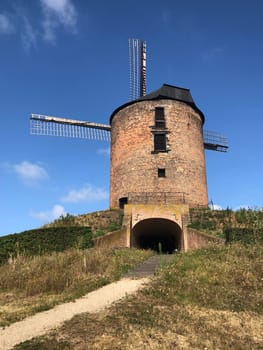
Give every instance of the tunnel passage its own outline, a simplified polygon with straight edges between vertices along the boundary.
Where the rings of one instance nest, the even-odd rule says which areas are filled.
[[[134,247],[144,249],[150,249],[158,251],[161,243],[162,253],[172,253],[176,250],[181,250],[181,245],[182,231],[178,224],[170,220],[161,218],[151,218],[149,219],[145,219],[137,223],[132,230],[131,242],[131,246]]]

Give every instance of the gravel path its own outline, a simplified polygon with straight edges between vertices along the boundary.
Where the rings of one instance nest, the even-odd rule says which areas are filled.
[[[145,284],[149,282],[149,278],[134,279],[124,278],[119,281],[110,284],[90,293],[75,301],[59,305],[50,310],[39,313],[33,316],[4,328],[0,328],[0,350],[8,350],[17,344],[35,337],[40,336],[57,327],[61,326],[63,322],[70,319],[75,315],[86,312],[93,313],[97,312],[109,306],[114,302],[119,300],[127,295],[131,294],[142,288]]]

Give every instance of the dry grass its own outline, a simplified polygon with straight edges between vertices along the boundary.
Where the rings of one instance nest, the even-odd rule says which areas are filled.
[[[262,267],[262,246],[247,246],[234,245],[226,247],[216,248],[175,255],[174,260],[169,266],[164,266],[150,287],[140,291],[137,295],[120,302],[108,310],[93,315],[83,314],[75,317],[60,329],[46,336],[19,345],[14,349],[21,350],[47,350],[58,349],[69,350],[73,349],[78,350],[90,349],[99,350],[125,350],[140,349],[165,350],[170,349],[219,350],[257,350],[262,349],[263,341],[263,325],[262,284],[263,280]]]
[[[68,214],[66,216],[62,216],[58,219],[48,224],[44,225],[44,227],[77,226],[86,226],[90,227],[93,233],[102,230],[108,231],[107,230],[112,223],[118,226],[121,226],[122,220],[123,211],[119,209],[110,209],[106,210],[89,213],[76,216]]]
[[[49,255],[32,257],[20,256],[10,260],[8,264],[0,266],[0,325],[5,326],[37,312],[49,309],[59,303],[72,300],[100,287],[117,279],[131,268],[149,257],[152,253],[135,249],[127,250],[91,249],[85,250],[73,249],[60,253],[54,253]]]
[[[161,275],[161,283],[157,281],[149,292],[158,299],[165,298],[166,304],[181,303],[207,307],[220,310],[243,311],[255,311],[263,314],[263,296],[262,292],[263,280],[263,246],[259,244],[244,246],[240,244],[235,244],[222,247],[212,247],[208,249],[202,249],[184,254],[180,254],[176,255],[173,262],[168,266],[163,268]]]

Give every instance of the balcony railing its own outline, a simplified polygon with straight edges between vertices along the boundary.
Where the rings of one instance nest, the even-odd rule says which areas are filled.
[[[181,204],[186,203],[186,193],[182,192],[132,192],[128,193],[128,203],[131,204]]]

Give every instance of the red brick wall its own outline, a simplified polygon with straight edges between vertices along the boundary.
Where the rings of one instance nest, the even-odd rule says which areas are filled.
[[[204,152],[202,132],[202,122],[198,113],[188,105],[175,100],[159,100],[157,101],[143,101],[127,106],[116,113],[112,121],[111,138],[111,170],[110,207],[118,207],[120,197],[127,197],[129,192],[185,192],[187,196],[187,203],[191,206],[208,205]],[[167,136],[167,142],[170,146],[170,152],[153,154],[153,130],[155,114],[155,107],[164,107],[166,126],[169,132]],[[158,168],[166,168],[166,178],[158,177]]]

